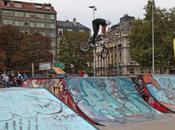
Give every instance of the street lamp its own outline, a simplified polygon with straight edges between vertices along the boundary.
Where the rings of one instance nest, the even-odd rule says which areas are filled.
[[[154,0],[152,0],[152,74],[154,74],[155,68],[155,62],[154,64],[155,60],[154,47],[154,10],[155,4]]]
[[[53,57],[52,61],[53,67],[55,65],[56,57],[56,48],[57,50],[56,45],[57,47],[56,42],[57,42],[56,37],[56,27],[55,25],[53,28],[53,37],[52,35],[53,38],[53,42],[52,40],[53,44],[53,51],[52,49],[53,53]],[[56,23],[54,24],[56,25]]]
[[[90,7],[93,11],[93,19],[95,19],[95,11],[97,11],[97,10],[96,6],[92,5],[94,6],[89,6],[89,9]]]
[[[95,60],[96,56],[96,48],[94,51],[94,59],[93,64],[94,74],[94,78],[96,75],[96,58]],[[93,21],[95,18],[95,11],[97,11],[97,10],[96,6],[93,5],[88,7],[91,9],[92,9],[93,13]]]

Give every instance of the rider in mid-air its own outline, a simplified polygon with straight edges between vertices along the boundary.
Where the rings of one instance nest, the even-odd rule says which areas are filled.
[[[90,42],[91,46],[91,47],[95,47],[95,40],[98,34],[100,25],[101,25],[101,29],[103,30],[101,30],[104,36],[106,35],[106,27],[111,24],[111,21],[99,18],[95,19],[92,21],[93,32],[93,35]]]

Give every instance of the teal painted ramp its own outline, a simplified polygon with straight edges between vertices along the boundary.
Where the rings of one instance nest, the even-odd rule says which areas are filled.
[[[149,91],[154,98],[162,105],[168,109],[173,112],[175,112],[175,75],[152,75],[152,77],[158,84],[158,86],[150,84],[147,84],[146,86]]]
[[[157,111],[148,105],[137,93],[132,83],[128,78],[124,77],[111,77],[105,78],[107,77],[93,78],[82,78],[76,77],[78,78],[69,78],[66,80],[69,91],[72,95],[76,104],[77,104],[82,111],[92,119],[97,122],[101,124],[107,125],[113,123],[121,124],[129,122],[137,122],[154,119],[158,117],[162,114]]]
[[[83,119],[73,111],[46,90],[44,89],[19,89],[15,88],[13,89],[1,89],[0,92],[0,130],[98,130]]]

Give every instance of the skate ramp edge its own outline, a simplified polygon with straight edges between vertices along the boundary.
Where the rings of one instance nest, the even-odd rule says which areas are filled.
[[[137,89],[138,91],[144,99],[147,102],[153,107],[158,110],[165,113],[173,112],[174,114],[175,110],[175,86],[174,84],[175,80],[175,76],[173,75],[155,75],[145,74],[147,75],[139,76],[138,80]]]
[[[160,117],[164,115],[163,114],[154,109],[147,104],[140,96],[135,89],[132,82],[126,77],[106,77],[90,78],[86,78],[75,77],[71,78],[66,78],[66,81],[69,91],[74,99],[75,102],[82,111],[92,119],[95,121],[105,125],[118,124],[122,124],[130,122],[141,122],[143,121],[155,119]]]
[[[36,130],[89,130],[97,130],[97,129],[78,115],[63,103],[45,89],[41,88],[33,89],[25,89],[18,88],[14,89],[1,89],[0,92],[0,130]]]
[[[29,78],[23,82],[23,85],[22,83],[21,87],[26,88],[45,88],[55,95],[58,98],[63,102],[66,104],[73,110],[81,116],[86,120],[92,124],[97,125],[103,125],[96,122],[90,118],[89,117],[88,115],[87,115],[82,111],[81,110],[74,101],[74,100],[71,94],[68,89],[67,85],[65,81],[65,78],[61,77],[59,78]]]

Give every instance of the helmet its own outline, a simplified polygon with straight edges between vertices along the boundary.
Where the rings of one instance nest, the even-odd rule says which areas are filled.
[[[106,20],[106,24],[109,25],[111,24],[111,21],[110,20]]]

